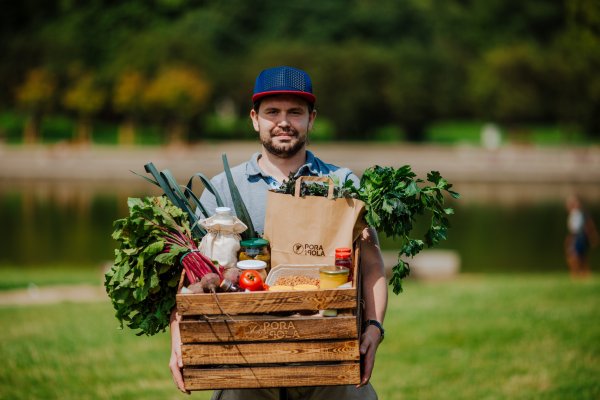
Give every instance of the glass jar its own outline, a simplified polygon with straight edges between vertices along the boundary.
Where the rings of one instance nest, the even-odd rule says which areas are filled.
[[[241,247],[239,255],[239,261],[248,260],[258,260],[263,261],[267,264],[266,271],[268,272],[270,269],[270,260],[271,260],[269,248],[269,243],[266,239],[260,238],[252,238],[240,242]]]
[[[223,280],[220,285],[220,290],[223,292],[239,292],[243,290],[240,288],[238,283],[233,282],[228,279],[223,279]]]
[[[349,273],[348,280],[353,280],[353,267],[351,253],[351,248],[335,248],[335,265],[337,266],[344,267],[349,269]]]
[[[320,289],[333,289],[338,287],[348,282],[348,280],[350,269],[345,267],[337,266],[328,266],[320,268],[319,272],[320,278]]]
[[[251,259],[253,260],[242,260],[237,262],[237,268],[243,271],[248,270],[253,270],[258,271],[264,283],[266,281],[267,275],[266,267],[267,263],[261,260],[257,260]]]
[[[215,210],[215,223],[218,223],[226,225],[232,225],[234,222],[234,218],[231,212],[231,208],[227,207],[217,207]]]

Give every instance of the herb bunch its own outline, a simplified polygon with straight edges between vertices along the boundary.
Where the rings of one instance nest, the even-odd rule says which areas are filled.
[[[334,198],[339,198],[345,197],[358,198],[358,193],[351,180],[344,181],[344,184],[340,184],[339,176],[331,175],[328,177],[331,178],[334,184]],[[310,182],[302,181],[300,187],[300,196],[317,196],[328,197],[328,187],[327,183],[321,182]],[[296,182],[298,178],[293,172],[289,174],[288,179],[283,181],[279,188],[272,190],[277,193],[295,195],[295,190]]]
[[[410,166],[406,165],[397,169],[389,167],[374,166],[367,169],[362,176],[359,191],[359,196],[366,204],[365,221],[377,230],[384,232],[387,236],[402,239],[402,244],[398,257],[398,262],[393,268],[390,283],[395,294],[402,292],[402,280],[409,275],[410,271],[408,263],[402,260],[401,256],[412,257],[420,252],[425,246],[432,247],[447,238],[447,232],[450,224],[447,216],[454,213],[453,209],[444,207],[444,192],[449,193],[452,198],[459,198],[459,194],[451,190],[452,185],[440,175],[439,171],[432,171],[427,174],[427,181],[430,185],[418,185],[425,181],[418,179]],[[417,218],[427,212],[431,213],[431,218],[429,226],[422,240],[413,238],[410,236]]]
[[[166,329],[169,324],[170,313],[175,304],[175,296],[183,267],[190,282],[195,282],[208,272],[218,272],[209,260],[197,251],[197,246],[192,237],[187,213],[173,204],[165,197],[148,197],[143,199],[135,198],[128,198],[129,216],[115,221],[112,237],[120,243],[115,252],[114,266],[105,274],[104,284],[122,328],[125,323],[129,328],[141,330],[137,334],[153,335]],[[179,261],[185,255],[184,261]]]

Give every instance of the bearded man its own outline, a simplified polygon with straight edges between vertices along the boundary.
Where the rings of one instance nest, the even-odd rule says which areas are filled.
[[[267,191],[278,187],[292,174],[296,176],[337,176],[341,184],[351,179],[357,187],[360,179],[349,170],[323,162],[306,149],[308,137],[316,118],[317,112],[314,106],[316,98],[312,91],[312,83],[308,73],[295,68],[282,66],[263,70],[257,77],[252,98],[253,106],[250,112],[250,118],[262,144],[261,151],[256,153],[247,161],[231,169],[232,175],[247,208],[257,233],[262,234],[264,230]],[[356,386],[350,385],[311,387],[225,390],[214,391],[213,400],[238,399],[242,400],[269,399],[354,399],[369,400],[376,399],[377,395],[369,382],[374,364],[376,350],[383,337],[383,321],[387,305],[387,288],[383,263],[376,232],[373,228],[366,228],[361,235],[361,265],[363,298],[365,302],[363,317],[368,321],[361,336],[360,352],[363,357],[361,383]],[[177,313],[173,312],[171,322],[172,353],[169,365],[175,382],[180,390],[185,391],[182,375],[181,347]],[[227,207],[234,208],[225,174],[221,173],[210,180]],[[217,206],[214,196],[205,190],[200,200],[210,214]]]

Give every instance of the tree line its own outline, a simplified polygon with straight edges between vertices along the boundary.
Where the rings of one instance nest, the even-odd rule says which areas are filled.
[[[491,0],[484,2],[473,0],[334,0],[282,2],[273,0],[153,0],[149,1],[80,0],[4,2],[0,16],[0,110],[26,114],[24,141],[36,142],[44,117],[63,113],[77,120],[77,141],[89,140],[94,120],[119,122],[122,143],[132,142],[138,124],[161,125],[173,141],[206,137],[208,131],[250,129],[231,122],[247,115],[254,78],[261,69],[276,65],[293,65],[307,70],[313,78],[320,118],[329,122],[336,138],[362,140],[387,127],[400,127],[409,140],[420,141],[430,123],[445,119],[473,119],[494,121],[510,128],[533,122],[552,123],[583,131],[590,136],[600,137],[600,3],[593,0]]]

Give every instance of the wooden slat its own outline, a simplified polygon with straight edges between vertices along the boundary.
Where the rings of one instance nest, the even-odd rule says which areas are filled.
[[[182,343],[238,342],[251,341],[270,341],[299,339],[300,340],[325,339],[358,339],[356,316],[339,316],[337,317],[295,317],[243,319],[222,319],[205,321],[201,320],[182,320],[179,325]]]
[[[355,287],[350,289],[340,289],[305,291],[270,292],[269,291],[257,292],[226,293],[210,294],[178,294],[176,298],[178,313],[183,316],[190,315],[207,315],[264,313],[290,311],[316,311],[324,309],[338,309],[357,308],[357,295]],[[218,303],[215,299],[216,295]]]
[[[329,341],[302,341],[267,343],[213,344],[188,344],[182,345],[182,357],[184,365],[188,366],[203,365],[248,364],[283,363],[338,361],[355,361],[360,359],[358,340],[333,340]]]
[[[184,381],[187,390],[231,389],[240,388],[296,387],[356,384],[360,383],[360,366],[358,362],[348,363],[294,366],[264,367],[220,368],[207,369],[183,368]]]

